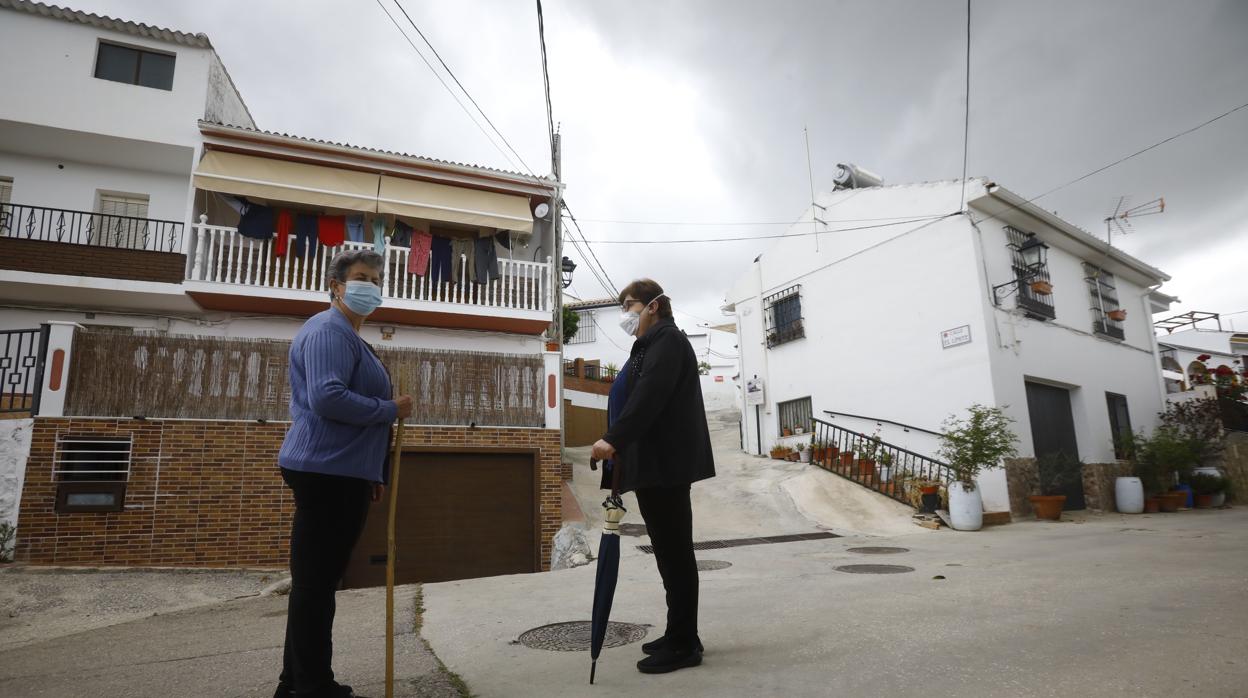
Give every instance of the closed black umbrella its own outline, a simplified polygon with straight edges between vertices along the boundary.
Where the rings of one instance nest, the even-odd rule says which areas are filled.
[[[590,684],[594,683],[597,661],[603,646],[618,578],[620,551],[619,524],[626,511],[618,491],[619,474],[618,465],[613,467],[613,487],[611,495],[604,500],[605,519],[598,554],[591,624],[591,667]],[[591,460],[591,467],[597,465]]]

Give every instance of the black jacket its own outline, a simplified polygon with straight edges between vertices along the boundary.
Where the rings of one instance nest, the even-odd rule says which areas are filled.
[[[620,468],[620,493],[648,487],[685,485],[715,476],[711,444],[701,389],[696,355],[689,341],[671,319],[662,318],[633,344],[628,369],[629,395],[623,411],[602,438],[616,448],[615,466]],[[604,469],[601,486],[608,490],[612,484]]]

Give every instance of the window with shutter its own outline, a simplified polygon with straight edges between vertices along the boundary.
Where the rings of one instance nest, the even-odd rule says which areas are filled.
[[[147,249],[151,222],[147,219],[148,213],[149,197],[144,195],[98,192],[98,201],[91,239],[92,244],[103,246],[133,249]]]

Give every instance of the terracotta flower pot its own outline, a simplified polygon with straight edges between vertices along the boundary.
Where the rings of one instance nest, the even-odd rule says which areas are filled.
[[[1028,497],[1037,519],[1057,521],[1061,519],[1062,510],[1066,499],[1065,495],[1050,496],[1034,495]]]
[[[782,435],[785,437],[789,437],[793,435],[791,429],[789,428],[784,428],[782,431]]]
[[[1051,283],[1046,281],[1033,281],[1030,285],[1032,292],[1038,295],[1051,295],[1053,287]]]
[[[1110,320],[1118,322],[1126,321],[1125,320],[1127,316],[1127,311],[1122,309],[1110,311],[1106,314]]]
[[[876,464],[874,460],[864,458],[858,460],[859,473],[862,475],[870,475],[874,473]]]
[[[559,342],[546,342],[546,351],[555,352],[559,351]]]
[[[1161,501],[1159,497],[1150,497],[1145,500],[1144,513],[1157,513],[1160,511]]]
[[[939,493],[939,485],[928,485],[920,487],[920,491],[922,495],[935,495]]]
[[[1211,508],[1214,497],[1212,494],[1195,494],[1195,507],[1204,509]]]
[[[817,447],[813,449],[813,458],[814,462],[818,463],[822,463],[824,460],[826,452],[826,449]]]
[[[1178,511],[1181,502],[1181,498],[1177,498],[1168,493],[1163,493],[1157,497],[1161,512],[1169,513],[1173,513]]]
[[[840,454],[840,464],[845,467],[848,467],[852,465],[854,460],[854,454],[851,452],[844,452]]]

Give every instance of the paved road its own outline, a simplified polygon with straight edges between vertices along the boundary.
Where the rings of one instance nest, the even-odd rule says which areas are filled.
[[[705,665],[660,677],[640,675],[632,665],[642,656],[637,643],[605,651],[594,688],[588,687],[588,653],[544,651],[513,644],[523,631],[550,623],[588,619],[594,566],[541,574],[425,585],[425,634],[438,656],[480,696],[1027,696],[1248,696],[1248,508],[1237,509],[1137,516],[1107,515],[1057,523],[1022,522],[972,533],[950,531],[887,537],[860,537],[720,549],[699,555],[733,563],[731,568],[702,574],[702,635],[706,646]],[[614,620],[660,625],[664,602],[652,558],[635,550],[636,538],[626,538]],[[884,576],[843,573],[834,568],[855,562],[909,565],[915,571]],[[847,550],[856,545],[893,545],[911,549],[907,554],[868,557]]]

